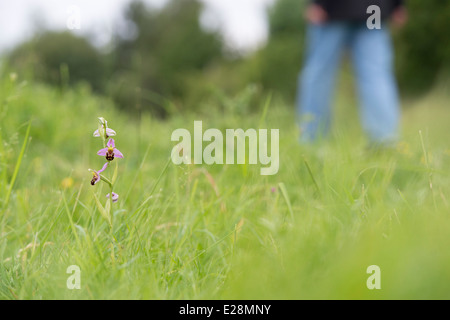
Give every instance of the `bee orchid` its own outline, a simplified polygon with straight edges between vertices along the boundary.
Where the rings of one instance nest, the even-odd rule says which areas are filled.
[[[105,157],[107,161],[111,161],[114,160],[115,157],[119,158],[123,158],[123,154],[116,148],[115,149],[115,144],[114,139],[109,139],[108,144],[107,142],[107,147],[99,150],[97,153],[97,154],[101,156],[105,156]]]
[[[93,175],[91,182],[90,180],[91,185],[95,185],[101,180],[109,186],[109,192],[106,196],[107,200],[105,206],[102,205],[94,192],[93,194],[97,207],[101,215],[106,219],[110,226],[112,233],[113,225],[112,203],[118,202],[119,195],[113,191],[115,181],[117,177],[118,169],[118,164],[116,161],[116,166],[111,178],[109,180],[104,174],[100,174],[106,170],[110,163],[115,158],[124,158],[123,154],[115,147],[115,141],[109,136],[115,136],[117,132],[107,127],[107,122],[103,117],[99,117],[98,129],[93,134],[94,137],[101,137],[103,148],[98,151],[96,155],[104,156],[107,160],[101,169],[97,171],[89,169]]]
[[[92,171],[93,175],[93,177],[91,181],[91,185],[95,185],[99,180],[100,182],[100,173],[104,171],[107,167],[108,166],[108,162],[106,162],[101,169],[97,171],[89,169]]]
[[[107,138],[111,136],[115,136],[116,134],[116,133],[113,129],[109,128],[106,128],[105,133],[106,131],[106,136]],[[95,132],[94,130],[93,136],[96,137],[100,137],[101,135],[99,131],[99,130],[98,128]]]
[[[116,202],[118,201],[119,195],[117,193],[113,192],[112,193],[112,202]],[[105,196],[109,199],[110,195],[109,193]]]
[[[112,129],[108,128],[107,121],[103,117],[99,117],[99,123],[98,128],[93,134],[94,137],[102,137],[103,141],[104,140],[108,139],[108,137],[117,135],[116,134],[116,132]]]

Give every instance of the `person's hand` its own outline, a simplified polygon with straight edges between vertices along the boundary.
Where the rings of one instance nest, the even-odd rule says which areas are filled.
[[[327,13],[320,5],[314,4],[310,4],[307,8],[305,14],[306,20],[311,23],[316,25],[323,24],[327,19]]]
[[[393,13],[392,12],[391,20],[394,26],[399,28],[404,26],[408,20],[408,14],[407,9],[403,6],[401,6],[396,9],[395,9]]]

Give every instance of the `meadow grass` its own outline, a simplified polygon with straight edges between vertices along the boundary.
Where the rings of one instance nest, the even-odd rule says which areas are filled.
[[[63,90],[4,76],[1,84],[0,129],[0,299],[450,299],[450,210],[450,164],[448,92],[438,89],[421,99],[404,102],[401,142],[392,150],[368,150],[360,127],[352,92],[344,87],[337,96],[336,119],[331,137],[316,145],[304,146],[299,144],[294,109],[275,97],[264,100],[258,112],[241,114],[207,105],[198,114],[180,113],[161,121],[145,114],[139,119],[116,110],[108,99],[94,96],[86,86]],[[280,170],[275,176],[260,176],[260,165],[173,165],[169,157],[175,143],[170,141],[171,132],[179,127],[193,130],[193,120],[203,120],[203,128],[276,128],[280,129]],[[93,194],[103,201],[108,188],[100,183],[92,188],[88,168],[99,169],[105,160],[96,155],[101,143],[92,136],[99,116],[105,117],[110,127],[117,131],[116,145],[126,157],[119,160],[119,172],[115,190],[121,197],[113,206],[113,231],[97,210]],[[366,285],[369,265],[378,265],[381,270],[381,290],[369,290]],[[81,271],[81,290],[68,290],[66,283],[69,276],[66,271],[70,265],[78,265]]]

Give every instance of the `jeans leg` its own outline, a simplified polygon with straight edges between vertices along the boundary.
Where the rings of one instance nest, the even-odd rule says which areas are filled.
[[[339,64],[343,49],[346,43],[348,28],[346,24],[340,23],[329,23],[322,25],[309,25],[307,32],[306,54],[303,68],[299,75],[298,82],[296,106],[300,119],[300,125],[301,133],[300,140],[304,142],[310,142],[326,134],[329,128],[331,117],[330,102],[333,91],[334,80],[337,67]]]
[[[361,105],[361,120],[364,129],[373,143],[390,143],[397,139],[400,114],[399,102],[392,61],[393,55],[389,30],[384,28],[369,30],[365,25],[356,28],[351,40],[351,48],[356,75]]]

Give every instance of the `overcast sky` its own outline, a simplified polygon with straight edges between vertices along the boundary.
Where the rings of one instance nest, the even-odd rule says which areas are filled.
[[[0,0],[0,51],[10,48],[24,39],[32,35],[37,24],[50,29],[69,29],[70,25],[72,32],[84,35],[90,35],[99,46],[108,43],[113,27],[122,20],[122,9],[132,0],[16,0],[10,1]],[[201,18],[202,24],[210,28],[219,28],[229,44],[240,49],[246,50],[254,48],[265,41],[267,34],[266,9],[274,0],[201,0],[205,5],[205,10]],[[168,0],[143,0],[148,4],[157,7],[161,6]],[[79,21],[79,28],[75,25],[73,21]],[[75,16],[80,18],[75,20]]]

